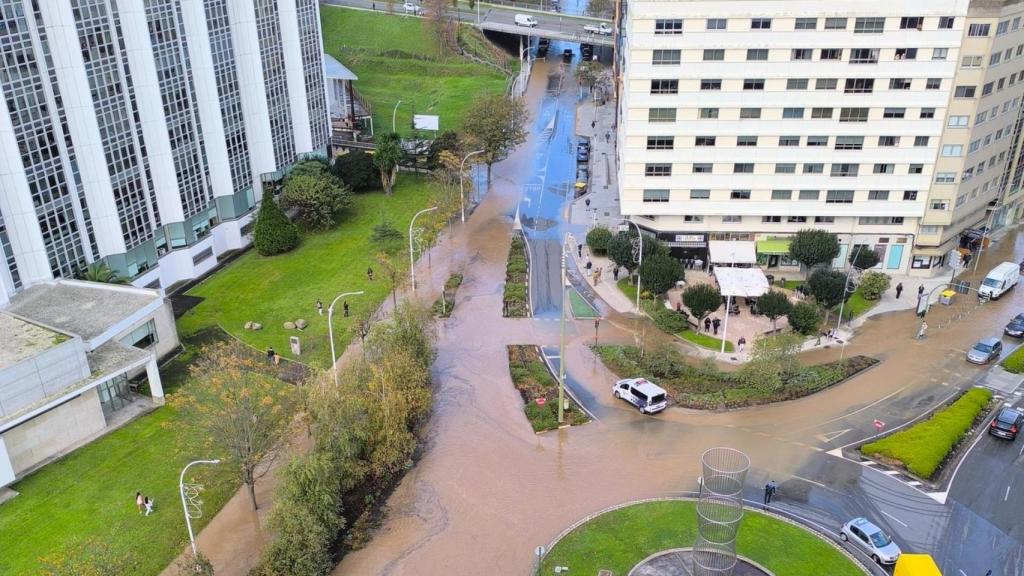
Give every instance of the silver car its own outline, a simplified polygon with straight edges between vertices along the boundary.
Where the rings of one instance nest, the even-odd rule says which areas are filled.
[[[967,361],[977,364],[986,364],[992,360],[1000,357],[1002,350],[1002,343],[998,338],[990,337],[976,343],[967,353],[966,357]]]
[[[901,550],[884,531],[863,517],[859,517],[852,520],[843,525],[840,532],[840,538],[846,542],[851,542],[863,549],[876,563],[888,565],[895,564],[901,554]]]

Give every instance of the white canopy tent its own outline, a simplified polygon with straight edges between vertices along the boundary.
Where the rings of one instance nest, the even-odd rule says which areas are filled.
[[[762,296],[770,290],[770,286],[762,270],[756,267],[748,268],[715,267],[714,275],[719,285],[720,293],[726,297],[726,311],[722,337],[721,352],[724,354],[728,328],[729,311],[734,297],[741,296],[748,298]]]
[[[709,262],[713,265],[717,266],[721,265],[756,264],[756,243],[752,241],[717,241],[713,240],[708,242]]]

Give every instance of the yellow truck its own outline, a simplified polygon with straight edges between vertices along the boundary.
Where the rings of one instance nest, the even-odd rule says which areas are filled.
[[[896,564],[893,576],[942,576],[941,572],[930,555],[924,554],[909,554],[903,553],[899,558]]]

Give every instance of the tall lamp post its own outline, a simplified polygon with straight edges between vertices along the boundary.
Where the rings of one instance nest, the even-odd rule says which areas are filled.
[[[339,299],[345,297],[364,294],[364,291],[354,291],[340,294],[333,299],[328,308],[328,321],[329,335],[332,358],[332,371],[335,385],[337,385],[338,381],[336,365],[337,363],[333,333],[333,324],[332,319],[334,306]]]
[[[416,290],[415,261],[413,243],[413,237],[412,232],[414,223],[417,217],[425,213],[432,211],[437,210],[437,206],[422,210],[416,213],[412,219],[409,226],[409,242],[410,264],[412,288],[415,293]],[[460,173],[460,179],[461,177],[461,171]]]
[[[400,99],[396,104],[393,110],[393,132],[397,132],[396,124],[396,120],[397,110],[402,101]]]
[[[561,310],[560,319],[559,369],[558,424],[564,423],[564,401],[565,379],[565,345],[566,337],[565,333],[566,315],[566,300],[567,266],[566,248],[568,245],[569,236],[567,234],[561,246],[561,281],[560,292],[561,296],[560,305]]]
[[[464,183],[463,172],[465,163],[471,156],[485,152],[486,151],[482,149],[468,153],[462,160],[460,164],[459,176],[460,180],[460,194],[461,216],[461,220],[464,224],[466,220],[465,212],[464,191]]]
[[[181,498],[186,524],[194,559],[198,559],[198,552],[191,523],[191,517],[189,513],[184,490],[184,477],[187,470],[192,466],[198,464],[205,464],[216,465],[220,463],[219,459],[211,460],[199,460],[191,462],[184,467],[179,477],[179,493]]]
[[[839,312],[839,316],[836,327],[836,331],[838,334],[842,321],[843,313],[847,297],[846,296],[847,292],[849,292],[850,278],[850,272],[856,267],[855,264],[861,250],[865,245],[857,245],[857,248],[852,257],[852,262],[850,263],[850,267],[847,271],[844,286],[843,296]]]

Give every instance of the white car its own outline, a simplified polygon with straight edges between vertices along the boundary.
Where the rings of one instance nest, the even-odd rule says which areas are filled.
[[[516,14],[514,17],[514,22],[516,26],[535,27],[538,25],[538,21],[533,16],[522,14]]]
[[[612,35],[612,27],[605,23],[601,23],[598,25],[588,25],[584,26],[583,30],[592,34],[605,35]]]
[[[414,3],[410,2],[405,2],[403,6],[404,7],[404,11],[408,14],[420,15],[422,12],[422,8],[418,5]]]
[[[637,407],[641,413],[652,414],[664,410],[667,406],[667,394],[665,390],[643,378],[621,379],[613,386],[613,395],[618,399],[622,399]]]
[[[870,556],[875,563],[890,565],[895,564],[901,554],[901,549],[884,531],[863,517],[858,517],[848,522],[842,526],[839,536],[844,542],[851,542],[858,546]]]

